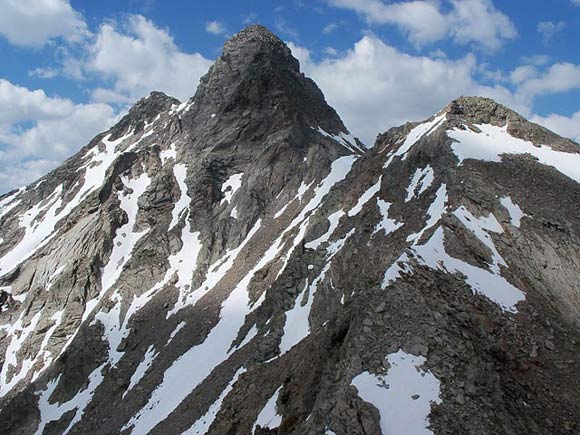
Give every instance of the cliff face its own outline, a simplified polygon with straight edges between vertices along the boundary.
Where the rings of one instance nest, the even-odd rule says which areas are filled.
[[[157,92],[138,102],[121,121],[39,182],[0,198],[0,423],[7,433],[190,434],[335,434],[424,433],[481,434],[576,433],[580,428],[578,412],[580,392],[580,256],[579,251],[580,147],[534,124],[495,102],[480,98],[459,98],[426,122],[410,124],[385,132],[370,151],[362,148],[280,40],[263,27],[251,26],[232,38],[189,102],[183,103]]]

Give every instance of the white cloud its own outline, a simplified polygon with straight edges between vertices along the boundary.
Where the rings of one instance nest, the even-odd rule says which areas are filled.
[[[580,6],[580,0],[570,0],[573,5],[576,6]]]
[[[336,109],[354,135],[358,136],[368,145],[372,145],[377,134],[410,121],[420,121],[428,117],[460,95],[476,95],[490,97],[564,136],[578,139],[579,114],[569,117],[553,114],[543,118],[534,114],[534,105],[536,98],[543,95],[563,93],[580,89],[580,65],[568,63],[558,63],[547,66],[542,64],[550,60],[544,56],[536,56],[526,59],[536,63],[522,65],[509,72],[489,71],[486,64],[479,64],[472,54],[456,60],[450,59],[440,52],[433,52],[430,57],[408,55],[386,44],[373,34],[368,34],[356,43],[352,49],[336,53],[326,53],[326,57],[317,62],[313,60],[308,49],[289,43],[293,53],[300,61],[303,71],[315,80],[332,106]]]
[[[541,74],[533,76],[521,83],[518,92],[524,98],[530,100],[537,96],[543,95],[560,93],[578,89],[580,89],[580,65],[568,63],[557,63],[552,65]]]
[[[73,9],[68,0],[0,0],[0,33],[11,43],[15,45],[36,47],[41,46],[55,38],[60,37],[70,42],[77,42],[89,35],[87,27],[80,14]]]
[[[493,50],[500,48],[503,41],[513,39],[518,35],[514,25],[508,17],[497,10],[494,6],[491,0],[451,0],[453,7],[452,12],[447,16],[450,23],[450,31],[456,41],[460,43],[476,43],[481,45],[485,48]]]
[[[579,143],[580,143],[580,110],[570,117],[568,117],[556,114],[551,114],[546,117],[542,117],[536,115],[532,117],[532,121],[544,126],[549,129],[556,132],[561,135],[572,139]]]
[[[89,59],[83,68],[113,82],[112,89],[95,91],[93,96],[95,101],[113,101],[134,100],[147,95],[153,90],[162,91],[181,100],[185,100],[192,96],[202,75],[206,73],[212,62],[198,53],[191,54],[180,51],[172,37],[166,30],[158,28],[150,21],[139,15],[128,16],[126,22],[120,26],[113,23],[108,23],[101,26],[95,41],[89,49]],[[113,98],[108,100],[106,94]]]
[[[491,0],[449,0],[445,2],[436,2],[419,0],[398,2],[386,4],[381,0],[326,0],[330,5],[341,8],[353,10],[364,17],[371,24],[383,24],[396,25],[406,33],[410,41],[416,45],[421,46],[441,40],[448,37],[461,44],[477,44],[489,50],[495,50],[502,46],[503,41],[515,38],[517,34],[515,27],[509,18],[497,10]]]
[[[325,34],[329,34],[336,30],[338,27],[339,26],[335,23],[330,23],[323,28],[323,33]]]
[[[99,132],[107,129],[116,119],[114,111],[108,104],[75,104],[67,99],[47,96],[43,90],[30,90],[0,78],[0,192],[31,182],[51,169],[83,146]]]
[[[53,78],[59,75],[59,71],[57,69],[50,67],[39,67],[32,70],[28,71],[28,75],[31,77],[37,77],[45,79],[48,79]]]
[[[205,28],[207,32],[216,35],[223,35],[227,33],[227,31],[224,24],[218,21],[210,21],[205,23]]]
[[[353,134],[357,135],[368,145],[372,145],[377,134],[385,131],[391,127],[403,124],[408,121],[418,121],[430,116],[453,99],[461,95],[486,95],[508,104],[520,108],[513,94],[507,89],[501,86],[491,87],[481,85],[473,77],[477,67],[474,56],[467,56],[459,60],[435,59],[423,56],[412,56],[405,54],[386,44],[373,35],[366,35],[352,48],[339,57],[325,59],[317,63],[312,61],[310,54],[305,48],[290,44],[293,53],[301,62],[302,67],[306,74],[314,79],[321,88],[330,104],[335,107]]]
[[[539,54],[537,55],[528,56],[524,56],[520,59],[523,64],[527,64],[537,66],[542,66],[547,64],[550,60],[550,56],[546,55]]]
[[[510,77],[511,82],[517,85],[521,84],[529,79],[534,78],[538,76],[537,68],[533,65],[523,65],[518,67],[511,72]]]
[[[558,33],[562,31],[565,27],[565,23],[562,21],[556,22],[544,21],[538,23],[537,27],[537,31],[541,34],[543,39],[545,43],[549,43],[554,37]]]
[[[242,16],[242,21],[244,25],[247,25],[256,23],[258,20],[258,15],[255,13],[251,12]]]

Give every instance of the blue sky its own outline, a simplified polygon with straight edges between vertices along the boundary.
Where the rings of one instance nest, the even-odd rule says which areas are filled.
[[[577,44],[580,31],[580,0],[412,0],[290,0],[275,2],[270,0],[197,2],[184,0],[0,0],[0,193],[36,179],[84,146],[95,134],[108,128],[132,103],[152,90],[161,90],[184,100],[193,95],[198,81],[219,54],[224,40],[251,22],[264,24],[288,42],[306,74],[316,81],[351,131],[370,146],[377,134],[407,121],[425,119],[458,95],[487,95],[565,136],[580,140],[580,51]]]

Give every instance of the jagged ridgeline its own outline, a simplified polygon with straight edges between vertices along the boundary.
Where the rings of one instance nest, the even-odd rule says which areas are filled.
[[[317,435],[410,434],[576,434],[580,432],[580,146],[530,122],[505,107],[483,98],[459,98],[428,120],[388,130],[369,150],[353,137],[282,41],[261,26],[250,26],[229,40],[190,101],[182,103],[157,91],[137,103],[117,125],[99,135],[64,164],[31,185],[0,197],[0,432],[8,434],[272,434]]]

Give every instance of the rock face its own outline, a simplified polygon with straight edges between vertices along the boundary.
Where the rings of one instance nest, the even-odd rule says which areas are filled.
[[[0,197],[0,428],[9,434],[329,434],[346,435],[391,433],[436,434],[577,434],[580,430],[580,215],[580,146],[527,121],[507,108],[483,98],[459,98],[426,122],[407,124],[380,135],[374,147],[366,151],[351,135],[313,82],[302,75],[288,48],[264,27],[251,26],[232,38],[189,102],[183,103],[157,92],[138,102],[118,124],[101,134],[60,167],[32,185]]]

